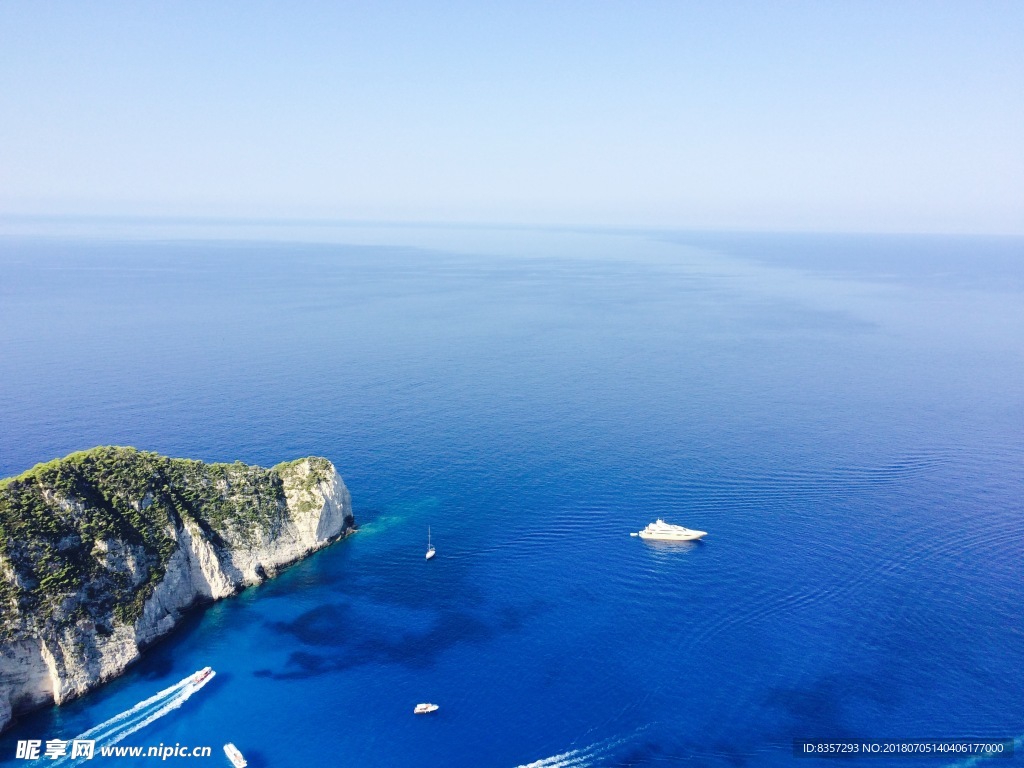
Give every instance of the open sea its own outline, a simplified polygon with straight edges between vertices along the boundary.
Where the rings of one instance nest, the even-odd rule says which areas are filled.
[[[351,491],[359,533],[290,568],[274,581],[193,613],[122,678],[73,703],[27,715],[0,738],[0,762],[14,765],[18,739],[69,739],[132,709],[118,726],[152,721],[123,737],[122,745],[211,745],[211,759],[167,759],[166,764],[227,765],[221,746],[233,741],[255,768],[304,766],[489,768],[622,766],[791,767],[975,764],[954,759],[825,760],[793,757],[793,739],[1018,738],[1016,759],[983,761],[998,768],[1024,758],[1024,238],[743,234],[421,227],[116,224],[32,234],[7,226],[0,248],[0,476],[97,444],[122,444],[179,457],[269,465],[309,454],[332,459]],[[710,532],[701,543],[658,546],[627,535],[657,518]],[[147,710],[131,708],[208,664],[218,675],[186,701],[166,695]],[[81,764],[155,765],[159,759],[95,759]],[[421,700],[441,705],[429,718],[411,714]],[[438,555],[424,561],[428,525]]]

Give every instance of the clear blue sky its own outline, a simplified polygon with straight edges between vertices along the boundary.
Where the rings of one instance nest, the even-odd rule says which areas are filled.
[[[598,2],[215,2],[96,2],[5,2],[0,5],[0,214],[185,215],[817,230],[1024,233],[1024,2]]]

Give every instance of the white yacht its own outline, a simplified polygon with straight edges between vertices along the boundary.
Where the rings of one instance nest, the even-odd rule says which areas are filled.
[[[638,533],[631,533],[632,536],[650,540],[671,541],[694,541],[706,536],[708,532],[686,528],[687,527],[665,523],[662,519],[657,519],[656,522],[650,524],[644,529]]]
[[[425,559],[429,560],[435,556],[436,552],[435,548],[431,545],[430,536],[430,528],[428,525],[428,547],[425,555]]]
[[[439,705],[431,703],[420,703],[415,706],[414,710],[414,714],[424,714],[431,713],[439,709]]]
[[[244,758],[241,753],[233,743],[224,744],[224,752],[232,764],[237,768],[246,768],[247,762]]]

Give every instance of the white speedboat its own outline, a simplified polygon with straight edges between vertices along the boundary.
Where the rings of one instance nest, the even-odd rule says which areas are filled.
[[[247,762],[244,758],[241,753],[233,743],[227,743],[223,748],[226,755],[232,764],[237,768],[246,768]]]
[[[420,703],[415,706],[414,710],[414,714],[424,714],[431,713],[439,709],[439,705],[431,703]]]
[[[193,674],[190,682],[194,685],[201,687],[204,685],[216,674],[211,667],[205,667]]]
[[[428,548],[425,555],[425,559],[429,560],[435,556],[436,552],[435,548],[431,545],[430,536],[430,528],[428,525]]]
[[[643,539],[665,541],[673,541],[680,542],[697,540],[708,534],[704,531],[690,529],[682,526],[665,523],[662,519],[657,519],[655,523],[650,523],[646,528],[637,533],[631,533],[631,536],[638,536]]]

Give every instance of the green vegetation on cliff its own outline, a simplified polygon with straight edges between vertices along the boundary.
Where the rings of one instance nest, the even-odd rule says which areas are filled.
[[[39,465],[16,477],[0,481],[0,637],[47,624],[92,620],[100,632],[112,631],[114,621],[131,622],[137,619],[177,547],[177,532],[186,522],[198,526],[215,547],[252,543],[257,535],[276,535],[287,514],[283,478],[295,473],[304,460],[282,464],[270,470],[243,464],[208,464],[198,461],[171,458],[126,447],[99,447]],[[310,473],[295,477],[301,490],[329,477],[330,463],[323,459],[310,459]]]

